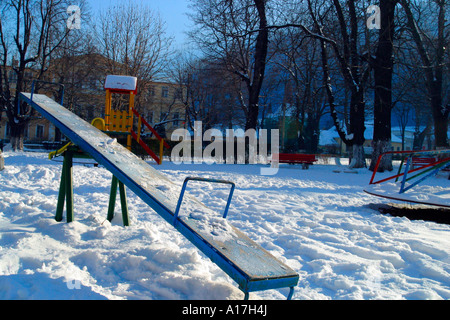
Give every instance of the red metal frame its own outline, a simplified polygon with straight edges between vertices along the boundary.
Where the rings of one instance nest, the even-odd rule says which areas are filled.
[[[161,137],[147,121],[142,117],[140,115],[137,111],[137,110],[133,108],[132,110],[135,115],[140,118],[142,123],[152,132],[159,141],[163,140],[164,146],[168,149],[170,149],[170,147],[167,142],[163,139]]]
[[[404,175],[404,173],[398,174],[388,178],[380,180],[381,181],[374,182],[375,177],[378,171],[379,166],[382,158],[386,155],[393,154],[411,154],[411,156],[418,153],[427,153],[438,152],[436,151],[431,150],[428,150],[424,151],[394,151],[386,152],[380,155],[378,159],[371,179],[370,184],[379,184],[390,180],[395,179]],[[427,168],[437,165],[450,160],[450,158],[445,158],[445,159],[438,161],[428,165],[422,166],[418,168],[408,171],[408,173],[412,173]]]

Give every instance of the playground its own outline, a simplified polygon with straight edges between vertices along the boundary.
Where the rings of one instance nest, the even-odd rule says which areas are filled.
[[[243,299],[244,295],[230,278],[178,232],[151,210],[139,197],[129,191],[128,200],[131,224],[124,229],[118,200],[116,215],[111,223],[106,219],[112,174],[103,167],[94,168],[74,163],[75,222],[68,224],[55,221],[62,162],[49,161],[47,153],[14,153],[6,151],[4,155],[8,165],[0,177],[0,267],[0,299],[9,299]],[[166,161],[157,169],[181,186],[185,177],[194,176],[235,181],[236,189],[227,220],[301,275],[292,299],[450,299],[450,225],[381,214],[375,208],[392,202],[363,192],[372,174],[366,169],[359,169],[357,174],[334,173],[335,164],[317,163],[308,170],[301,170],[300,166],[280,165],[279,173],[272,177],[260,176],[260,165],[176,165]],[[219,212],[223,211],[229,190],[228,186],[209,186],[190,189],[189,193]],[[250,293],[250,299],[285,299],[288,291],[283,289]],[[440,174],[423,185],[427,188],[449,192],[447,175]],[[380,178],[393,175],[385,172]]]
[[[397,161],[398,173],[371,174],[367,169],[347,170],[338,162],[334,165],[322,158],[280,158],[280,163],[289,163],[277,169],[277,174],[269,177],[260,174],[269,164],[238,165],[213,165],[208,161],[195,164],[164,161],[163,150],[170,147],[134,109],[134,98],[137,91],[136,77],[108,76],[106,80],[105,118],[86,122],[47,96],[33,93],[21,93],[20,97],[60,129],[71,142],[52,153],[5,153],[6,167],[0,178],[0,249],[0,299],[293,299],[450,299],[449,278],[449,225],[383,214],[387,200],[449,208],[448,170],[450,163],[447,151],[404,153],[401,161]],[[159,150],[153,151],[140,137],[143,125],[152,131],[159,144]],[[131,152],[132,139],[140,144],[151,158],[145,161]],[[114,110],[112,94],[126,95],[129,101],[122,110]],[[125,146],[117,142],[116,136],[126,136]]]

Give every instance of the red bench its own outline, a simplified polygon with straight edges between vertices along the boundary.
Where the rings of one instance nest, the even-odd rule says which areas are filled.
[[[419,167],[430,165],[434,163],[439,162],[439,160],[438,158],[430,157],[413,157],[412,160],[412,169],[416,169],[414,168]],[[450,171],[450,167],[446,167],[448,168],[444,168],[443,171]],[[449,178],[450,180],[450,175]]]
[[[438,161],[436,160],[438,159],[431,157],[413,157],[412,160],[412,168],[420,167],[432,164]]]
[[[302,169],[308,169],[311,164],[312,166],[315,162],[319,161],[318,160],[315,155],[305,154],[286,154],[280,153],[279,156],[279,163],[296,164],[300,164],[302,165]]]

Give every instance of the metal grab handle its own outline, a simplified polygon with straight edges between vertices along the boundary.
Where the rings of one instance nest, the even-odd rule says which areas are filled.
[[[235,183],[229,181],[223,180],[212,179],[204,178],[188,177],[184,181],[180,196],[174,216],[174,225],[175,225],[178,218],[179,213],[182,203],[184,195],[187,185],[189,181],[195,181],[206,182],[224,184],[230,184],[231,188],[226,207],[224,213],[223,218],[226,219],[228,214],[229,209],[235,188]]]
[[[35,92],[35,86],[36,82],[48,84],[57,85],[61,87],[62,89],[62,94],[60,104],[63,106],[65,90],[65,85],[60,83],[43,81],[41,80],[33,80],[32,82],[31,95],[30,99],[33,100],[34,90]]]
[[[63,106],[64,99],[65,85],[63,84],[56,83],[39,80],[33,80],[32,83],[31,91],[30,100],[33,101],[33,97],[35,89],[35,83],[38,82],[42,83],[59,85],[62,89],[62,95],[60,104]],[[21,95],[19,95],[19,98],[17,102],[17,115],[20,115],[21,111],[20,108],[21,100],[22,102]]]

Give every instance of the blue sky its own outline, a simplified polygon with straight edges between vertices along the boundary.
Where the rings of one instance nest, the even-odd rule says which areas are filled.
[[[188,8],[189,0],[140,0],[136,3],[141,3],[147,5],[152,9],[159,13],[163,21],[166,21],[166,30],[169,36],[175,36],[176,45],[182,45],[186,37],[184,33],[188,29],[189,21],[186,15]],[[123,2],[123,0],[89,0],[93,13],[97,12],[97,10],[101,10],[119,2]]]

